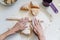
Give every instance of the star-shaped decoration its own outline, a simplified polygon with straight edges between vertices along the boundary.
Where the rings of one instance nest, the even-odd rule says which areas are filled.
[[[20,9],[20,10],[25,11],[30,11],[28,12],[34,16],[37,15],[38,12],[40,8],[39,5],[34,5],[31,1],[30,4],[26,6],[22,6]]]

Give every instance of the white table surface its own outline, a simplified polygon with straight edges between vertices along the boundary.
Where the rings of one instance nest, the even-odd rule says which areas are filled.
[[[34,3],[34,1],[40,5],[40,11],[38,15],[36,17],[39,19],[45,21],[42,23],[41,24],[44,30],[44,33],[46,40],[60,40],[60,17],[59,19],[60,15],[60,7],[58,6],[59,2],[59,0],[53,0],[53,2],[57,8],[58,8],[59,12],[58,14],[55,14],[50,7],[46,8],[41,4],[42,0],[18,0],[15,4],[9,7],[4,6],[0,4],[0,34],[4,33],[5,32],[10,28],[12,28],[15,24],[17,22],[7,21],[6,22],[6,18],[17,18],[26,17],[28,14],[28,12],[22,12],[19,10],[21,6],[25,4],[31,2],[29,1],[33,1]],[[33,34],[31,37],[31,38],[17,33],[13,35],[12,35],[5,39],[8,40],[37,40],[37,37]],[[48,15],[46,14],[51,14],[53,16],[51,17]],[[52,21],[51,22],[51,20],[52,20]]]

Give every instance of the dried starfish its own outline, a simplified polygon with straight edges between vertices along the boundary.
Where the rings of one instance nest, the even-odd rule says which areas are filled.
[[[34,5],[31,1],[30,4],[27,6],[26,7],[22,6],[20,9],[20,10],[25,11],[29,11],[29,13],[30,13],[34,16],[35,16],[40,8],[38,7],[40,6]]]

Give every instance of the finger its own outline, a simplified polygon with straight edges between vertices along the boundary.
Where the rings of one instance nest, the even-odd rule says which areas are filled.
[[[36,36],[38,36],[38,34],[34,31],[33,31]]]
[[[24,26],[27,25],[19,22],[17,22],[14,26],[13,28],[17,30],[15,31],[22,30],[27,27]]]
[[[40,24],[41,23],[38,19],[38,23]]]
[[[25,24],[18,22],[15,24],[15,28],[16,27],[20,26],[21,27],[25,26]]]
[[[19,24],[18,22],[14,25],[13,29],[14,28],[20,25]]]
[[[23,27],[27,24],[22,23],[21,22],[19,26]]]
[[[26,24],[29,20],[29,18],[25,18],[22,20],[23,21],[21,22]]]
[[[30,26],[33,31],[33,26],[31,24]]]
[[[40,25],[40,21],[38,19],[37,25]]]
[[[25,20],[29,20],[29,18],[27,17],[25,17]]]
[[[29,19],[30,18],[26,17],[22,19],[24,20],[22,21],[29,20]]]
[[[18,21],[21,22],[23,21],[23,18],[22,18]]]
[[[34,28],[35,25],[34,20],[32,20],[32,25]]]
[[[28,20],[28,18],[26,17],[24,18],[22,18],[18,21],[21,22]]]
[[[26,25],[26,22],[23,21],[23,19],[21,19],[22,21],[17,22],[16,25],[23,25],[21,24]]]
[[[26,26],[22,26],[24,27],[20,27],[20,30],[23,30],[28,27]]]
[[[33,29],[38,30],[36,26],[34,26]]]
[[[34,19],[35,26],[39,25],[38,24],[38,20],[36,19]]]
[[[29,20],[30,19],[26,17],[24,20],[24,22],[28,22]]]
[[[36,24],[36,20],[37,22],[36,17],[33,21],[32,19],[32,24],[34,29],[37,29]]]
[[[38,36],[38,32],[34,29],[34,32],[36,36]]]
[[[41,23],[38,19],[38,24],[42,29]]]
[[[36,29],[34,29],[34,32],[37,33]]]

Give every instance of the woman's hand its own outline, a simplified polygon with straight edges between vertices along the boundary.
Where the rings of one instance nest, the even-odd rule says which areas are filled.
[[[26,28],[25,24],[30,20],[27,18],[23,18],[25,19],[19,19],[21,20],[17,22],[14,27],[9,30],[1,35],[0,36],[0,40],[5,40],[5,38],[12,34],[13,34],[20,30],[20,31],[25,29]]]
[[[41,31],[42,33],[42,28],[39,20],[35,19],[32,21],[32,24],[34,32],[38,35],[36,36],[40,35]]]
[[[27,18],[22,19],[24,18],[20,19],[21,20],[17,22],[12,29],[14,30],[12,31],[16,31],[15,32],[20,30],[20,31],[25,29],[27,27],[25,26],[28,21],[29,23],[29,19]]]
[[[39,40],[45,40],[44,37],[43,33],[43,29],[41,25],[39,20],[35,19],[33,19],[32,24],[34,33],[38,36]]]

